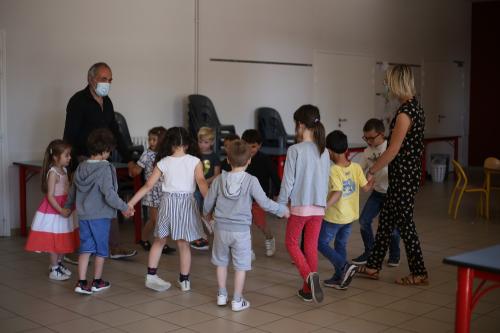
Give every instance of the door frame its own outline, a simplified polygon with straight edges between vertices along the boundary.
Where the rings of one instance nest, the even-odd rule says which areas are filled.
[[[6,34],[5,30],[0,30],[0,176],[2,180],[0,184],[0,236],[10,236],[11,232],[10,219],[10,202],[8,194],[9,180],[7,132],[6,98]]]

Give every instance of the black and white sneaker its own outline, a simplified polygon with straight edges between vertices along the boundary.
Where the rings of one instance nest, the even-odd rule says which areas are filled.
[[[311,292],[304,292],[303,288],[302,290],[301,288],[299,291],[298,289],[297,296],[300,297],[303,301],[307,302],[311,302],[313,301],[312,294]]]
[[[77,293],[86,295],[90,295],[93,293],[91,287],[87,284],[86,280],[85,282],[78,281],[75,287],[74,291]]]
[[[344,271],[342,277],[341,276],[340,287],[342,287],[337,289],[345,289],[351,282],[358,269],[358,266],[351,264],[347,263],[344,267]]]
[[[324,295],[322,290],[320,284],[319,274],[316,272],[311,272],[308,277],[307,280],[314,302],[318,303],[322,303]]]

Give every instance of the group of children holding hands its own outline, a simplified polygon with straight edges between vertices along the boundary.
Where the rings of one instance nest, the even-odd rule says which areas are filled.
[[[216,266],[217,284],[217,305],[223,306],[228,303],[227,268],[231,259],[235,270],[231,307],[234,312],[249,308],[250,302],[243,297],[246,271],[251,270],[252,256],[251,224],[255,224],[265,235],[265,254],[272,257],[276,250],[275,239],[266,222],[265,211],[287,219],[285,245],[303,280],[303,284],[296,294],[305,301],[322,302],[323,294],[318,273],[318,251],[334,265],[333,277],[323,280],[323,286],[345,290],[356,273],[357,265],[365,263],[373,244],[372,220],[380,211],[387,186],[387,167],[375,175],[375,184],[366,180],[364,172],[386,148],[383,123],[376,119],[369,120],[363,130],[368,147],[363,154],[362,165],[352,162],[347,157],[348,144],[346,134],[336,130],[326,136],[318,108],[312,105],[303,105],[294,114],[296,143],[288,148],[283,177],[281,181],[270,158],[260,151],[262,140],[257,130],[246,130],[240,139],[237,135],[226,137],[224,143],[227,158],[221,162],[213,148],[215,136],[213,130],[205,127],[200,129],[196,144],[184,127],[155,127],[148,132],[149,147],[130,171],[132,177],[144,172],[147,181],[127,204],[117,195],[118,185],[115,168],[107,160],[114,146],[113,134],[104,128],[90,133],[87,144],[91,157],[79,164],[70,184],[66,170],[70,160],[70,146],[59,140],[50,143],[45,154],[43,170],[42,189],[46,195],[35,216],[26,250],[50,253],[49,279],[67,280],[72,272],[61,264],[62,256],[79,246],[78,281],[74,289],[76,293],[91,294],[110,287],[110,283],[102,279],[104,260],[109,255],[108,242],[110,223],[119,209],[126,217],[134,214],[134,207],[142,198],[142,204],[148,207],[148,220],[143,229],[141,245],[149,253],[145,287],[163,292],[172,286],[157,274],[161,254],[175,251],[166,244],[167,236],[175,241],[180,260],[180,274],[176,283],[182,291],[190,291],[191,248],[209,249],[207,234],[213,232],[212,263]],[[347,259],[346,248],[353,222],[359,218],[359,191],[370,191],[375,186],[361,214],[360,222],[365,251],[350,263]],[[393,266],[399,264],[399,238],[395,231],[389,261]],[[94,275],[91,284],[86,279],[89,256],[95,255]],[[79,238],[70,215],[74,209],[78,216]],[[153,233],[154,242],[148,241]]]

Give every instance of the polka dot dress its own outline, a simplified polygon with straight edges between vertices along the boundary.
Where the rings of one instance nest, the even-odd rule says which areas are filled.
[[[397,155],[388,167],[389,177],[389,185],[386,198],[379,219],[379,224],[373,249],[367,263],[368,268],[381,269],[383,260],[388,249],[392,233],[395,227],[399,229],[406,251],[410,272],[414,275],[427,275],[425,266],[418,236],[413,218],[415,195],[419,189],[421,176],[421,159],[424,147],[423,141],[424,137],[425,117],[422,109],[415,97],[400,106],[390,125],[391,134],[388,140],[389,144],[396,121],[397,116],[402,113],[406,114],[411,120],[412,124],[404,139],[401,147]]]

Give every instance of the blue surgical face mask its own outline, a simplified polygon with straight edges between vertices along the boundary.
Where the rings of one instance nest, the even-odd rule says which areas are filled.
[[[110,83],[104,82],[98,82],[95,90],[96,94],[101,97],[107,96],[109,92],[110,88]]]

